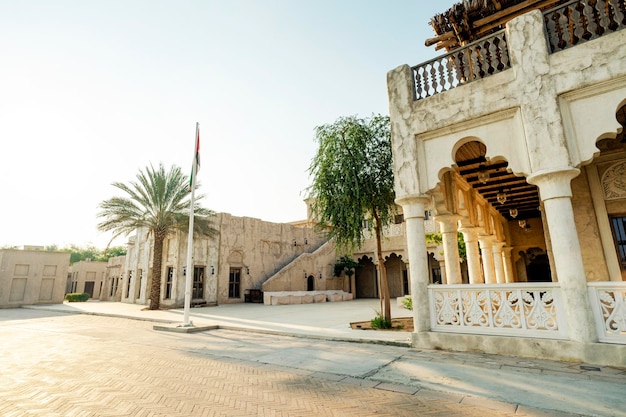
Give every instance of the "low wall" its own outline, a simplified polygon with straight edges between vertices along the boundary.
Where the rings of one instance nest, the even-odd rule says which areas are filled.
[[[624,367],[626,363],[626,346],[622,345],[602,343],[581,343],[563,340],[555,340],[531,338],[484,335],[459,334],[428,332],[412,333],[412,347],[416,349],[426,349],[468,352],[477,352],[525,358],[530,358],[594,364],[598,365]]]
[[[265,305],[277,305],[300,304],[304,304],[326,302],[348,301],[353,299],[353,294],[338,290],[326,290],[324,291],[292,291],[270,292],[264,292],[263,295]]]

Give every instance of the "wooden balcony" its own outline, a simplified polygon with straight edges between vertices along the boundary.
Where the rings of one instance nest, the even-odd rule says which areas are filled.
[[[420,100],[504,71],[510,68],[509,54],[505,31],[501,30],[462,47],[455,49],[444,55],[412,67],[414,83],[414,100]],[[626,27],[626,2],[622,0],[574,0],[544,12],[544,29],[549,52],[554,53],[617,31]]]
[[[584,42],[589,41],[622,29],[626,26],[626,2],[619,0],[576,0],[544,12],[545,31],[550,53],[557,52]]]
[[[412,67],[415,89],[415,100],[423,99],[468,83],[503,71],[510,68],[508,49],[504,31],[499,31],[487,37],[478,40],[444,55],[416,66]]]

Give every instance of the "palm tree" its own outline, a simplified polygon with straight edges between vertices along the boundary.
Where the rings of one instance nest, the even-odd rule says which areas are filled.
[[[139,171],[135,180],[127,184],[116,182],[111,185],[127,193],[126,197],[114,197],[100,203],[98,217],[104,219],[97,227],[104,232],[113,231],[112,240],[121,235],[128,235],[141,227],[148,229],[148,235],[152,234],[154,241],[154,253],[152,265],[149,309],[154,310],[158,309],[160,304],[162,253],[164,239],[173,232],[179,230],[188,233],[189,225],[190,195],[189,178],[176,165],[167,172],[161,162],[156,169],[151,165]],[[212,225],[211,218],[215,212],[201,207],[196,203],[205,196],[195,196],[194,209],[194,234],[202,236],[213,236],[218,232]]]

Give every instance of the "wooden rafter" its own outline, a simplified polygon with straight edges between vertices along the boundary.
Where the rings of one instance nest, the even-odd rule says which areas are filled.
[[[499,30],[509,21],[518,16],[534,9],[546,10],[569,1],[567,0],[465,0],[454,5],[445,12],[434,16],[430,22],[436,36],[426,40],[425,45],[430,46],[435,45],[436,50],[443,49],[451,51]]]

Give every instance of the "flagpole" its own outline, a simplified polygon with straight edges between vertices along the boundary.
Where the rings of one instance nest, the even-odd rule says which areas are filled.
[[[191,192],[190,203],[189,224],[187,250],[186,271],[184,310],[184,316],[183,327],[189,327],[194,325],[189,319],[191,299],[192,281],[195,270],[193,263],[193,240],[194,218],[194,205],[196,182],[198,168],[199,148],[199,123],[196,123],[196,133],[194,143],[194,154],[190,184]]]

